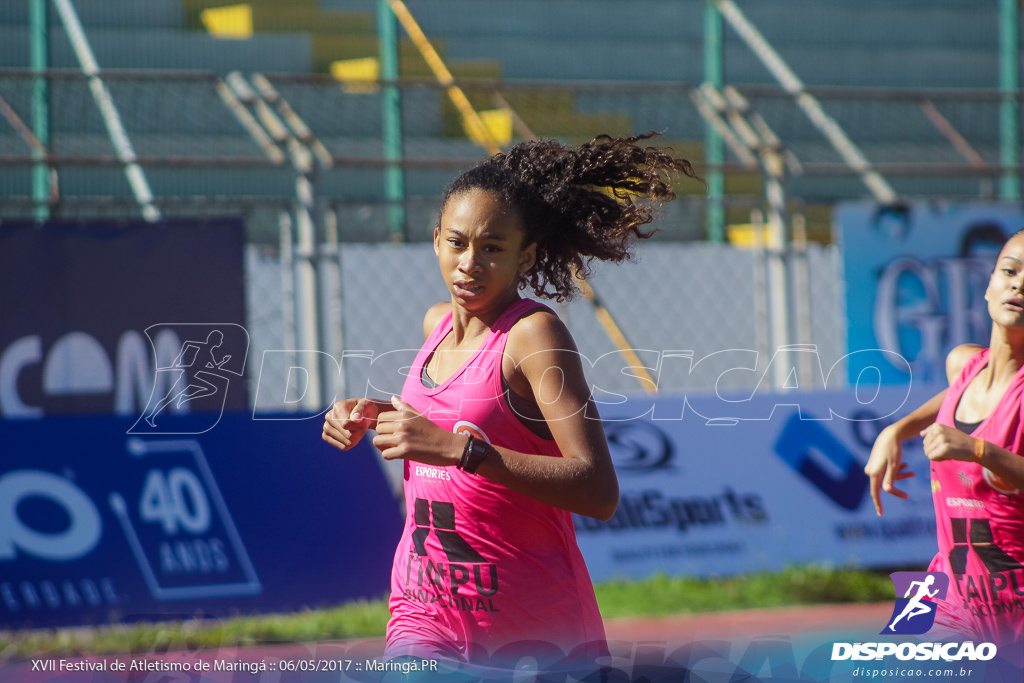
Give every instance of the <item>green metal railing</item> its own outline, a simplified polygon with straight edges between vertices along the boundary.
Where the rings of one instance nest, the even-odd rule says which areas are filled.
[[[386,239],[426,239],[438,197],[458,172],[481,160],[488,152],[468,138],[442,86],[432,80],[383,80],[377,93],[347,93],[332,77],[263,74],[279,99],[303,121],[329,158],[315,176],[315,200],[333,203],[351,213],[348,225],[358,225],[367,240]],[[249,128],[223,98],[227,80],[211,72],[133,72],[105,70],[102,77],[119,111],[139,165],[149,177],[155,207],[193,205],[199,215],[215,204],[294,201],[295,173],[288,146],[304,136],[293,130],[283,138],[256,140],[250,127],[262,125],[254,103],[240,103],[249,113]],[[684,184],[662,238],[719,239],[707,233],[706,211],[722,211],[725,224],[749,222],[749,205],[763,201],[765,176],[757,163],[728,145],[720,162],[706,146],[705,117],[695,102],[701,88],[686,84],[495,81],[460,81],[465,96],[479,108],[509,106],[518,122],[511,141],[530,133],[576,143],[600,133],[626,135],[660,129],[660,142],[693,161],[704,178],[722,174],[721,200],[698,185]],[[983,89],[938,91],[807,87],[807,91],[833,116],[903,199],[920,198],[954,200],[1007,197],[1007,180],[1021,177],[1020,161],[1006,162],[1005,137],[999,133],[1009,100],[1019,113],[1020,90]],[[49,212],[66,217],[100,204],[136,217],[141,213],[119,168],[124,166],[97,112],[87,76],[72,70],[0,69],[0,218],[38,218]],[[850,168],[781,87],[736,86],[750,112],[762,118],[777,136],[780,147],[800,163],[784,178],[787,197],[808,206],[829,206],[839,200],[869,198],[856,170]],[[404,129],[400,156],[388,147],[381,107],[383,92],[394,91]],[[50,96],[47,144],[43,144],[33,129],[41,90]],[[404,194],[387,187],[399,174],[405,185]],[[44,186],[37,180],[41,168],[55,181]],[[344,239],[359,238],[359,233],[342,226]],[[723,110],[720,123],[728,124],[729,112]],[[809,230],[820,235],[812,217]]]

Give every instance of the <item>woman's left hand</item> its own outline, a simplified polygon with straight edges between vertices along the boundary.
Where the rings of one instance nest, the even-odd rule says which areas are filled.
[[[963,461],[974,461],[974,438],[956,429],[940,424],[934,423],[921,432],[925,455],[932,461],[956,460]]]
[[[439,427],[400,399],[393,396],[392,401],[395,410],[381,413],[377,416],[376,435],[373,439],[373,444],[386,460],[405,459],[437,466],[449,466],[458,464],[465,441],[465,437],[447,431]]]

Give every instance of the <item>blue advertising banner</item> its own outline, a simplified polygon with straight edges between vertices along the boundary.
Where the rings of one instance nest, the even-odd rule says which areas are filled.
[[[130,433],[136,418],[70,416],[0,422],[0,628],[24,628],[296,610],[387,594],[392,556],[400,534],[399,508],[368,442],[344,454],[321,441],[319,422],[283,416],[225,413],[213,429],[204,430],[210,415],[170,416],[161,421],[170,432],[157,437]]]
[[[142,414],[141,430],[159,434],[158,415],[245,410],[248,406],[246,384],[242,380],[247,351],[243,262],[244,224],[238,219],[220,219],[147,223],[102,221],[34,223],[4,222],[0,234],[0,378],[0,417],[37,417],[62,414]]]
[[[947,352],[959,344],[971,342],[987,345],[990,327],[984,294],[995,259],[1005,239],[1024,226],[1024,209],[1020,205],[972,203],[953,205],[920,202],[890,206],[863,202],[839,204],[834,215],[842,247],[848,327],[848,372],[851,383],[867,368],[877,367],[885,384],[914,381],[945,382],[944,362]]]
[[[926,566],[937,549],[928,464],[919,439],[904,444],[904,460],[917,475],[904,483],[908,502],[885,494],[883,517],[876,516],[863,470],[875,438],[882,428],[937,393],[942,387],[882,387],[876,392],[852,390],[725,398],[715,395],[660,395],[655,398],[633,397],[621,404],[600,406],[620,482],[620,506],[608,522],[576,516],[577,538],[594,580],[646,577],[659,572],[669,575],[709,576],[781,569],[790,565],[813,564],[858,567]]]

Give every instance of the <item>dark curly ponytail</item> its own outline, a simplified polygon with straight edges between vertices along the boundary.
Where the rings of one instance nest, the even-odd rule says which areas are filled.
[[[537,243],[537,258],[534,267],[522,276],[521,288],[529,287],[539,296],[564,300],[576,293],[575,276],[588,276],[590,260],[620,262],[628,258],[634,240],[654,234],[641,228],[654,219],[655,206],[675,198],[669,182],[676,173],[699,180],[689,160],[678,159],[655,147],[639,147],[636,142],[656,136],[655,132],[620,139],[602,135],[578,147],[568,147],[552,140],[523,142],[464,173],[446,190],[441,212],[452,197],[477,188],[495,193],[519,214],[527,235],[524,244]]]

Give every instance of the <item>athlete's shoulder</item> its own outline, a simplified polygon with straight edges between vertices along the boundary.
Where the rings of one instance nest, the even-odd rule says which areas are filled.
[[[947,379],[950,385],[959,377],[969,360],[985,347],[976,344],[969,343],[956,346],[947,354],[946,361],[946,369]]]
[[[423,324],[423,329],[424,339],[428,338],[438,324],[451,309],[451,303],[447,300],[433,305],[427,311],[424,317]]]
[[[531,309],[515,322],[509,331],[507,349],[515,356],[518,350],[524,356],[538,351],[562,349],[576,350],[575,343],[568,328],[555,312],[545,306]]]

